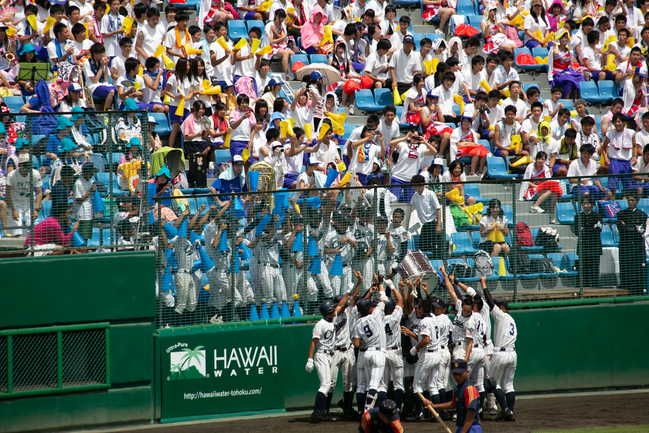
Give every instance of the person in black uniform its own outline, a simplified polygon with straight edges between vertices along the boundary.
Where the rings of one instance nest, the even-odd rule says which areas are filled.
[[[602,224],[602,215],[592,210],[593,204],[591,199],[585,196],[582,203],[583,211],[578,215],[576,227],[578,231],[578,247],[577,251],[579,256],[579,269],[583,276],[582,279],[584,287],[597,287],[599,280],[599,273],[600,257],[602,254],[602,244],[601,240]]]
[[[359,428],[359,433],[387,433],[404,432],[400,422],[400,421],[396,403],[392,400],[388,399],[381,402],[380,406],[369,410],[363,414]]]
[[[456,433],[482,433],[478,412],[480,405],[480,396],[476,388],[468,379],[469,373],[467,366],[467,362],[463,359],[456,359],[451,362],[451,372],[457,385],[453,390],[453,400],[447,403],[435,404],[428,400],[423,401],[425,406],[431,405],[435,410],[445,410],[455,408],[457,417],[456,424],[458,426]]]
[[[646,227],[647,214],[641,210],[637,209],[638,197],[637,193],[633,192],[627,196],[628,208],[617,213],[617,223],[620,239],[619,253],[620,283],[620,289],[629,290],[631,295],[641,295],[646,293],[647,284],[646,267],[646,259],[644,235]]]

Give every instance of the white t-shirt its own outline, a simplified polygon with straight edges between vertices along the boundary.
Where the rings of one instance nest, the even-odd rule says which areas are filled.
[[[408,84],[412,83],[414,73],[417,71],[418,63],[416,52],[412,51],[407,56],[403,50],[397,50],[392,56],[389,63],[390,67],[394,68],[394,72],[397,83],[404,83]]]
[[[623,128],[625,129],[619,134],[615,129],[611,131],[607,132],[606,136],[609,140],[608,151],[608,155],[610,159],[614,159],[626,161],[630,161],[633,156],[633,139],[635,132],[627,128]]]
[[[510,98],[505,99],[502,103],[503,111],[507,106],[512,105],[516,107],[516,117],[525,117],[527,114],[527,104],[519,97],[515,102]]]
[[[73,42],[74,51],[73,55],[79,55],[82,51],[87,50],[89,50],[93,43],[92,41],[88,39],[84,39],[81,43],[74,41]]]
[[[567,177],[572,177],[591,176],[595,174],[597,170],[597,164],[595,161],[588,159],[588,166],[584,166],[581,157],[571,163],[569,167]],[[586,185],[593,185],[592,181],[588,178]],[[585,178],[581,180],[586,180]]]
[[[248,77],[254,79],[255,75],[255,65],[256,59],[253,55],[253,58],[239,61],[236,62],[233,69],[233,76]],[[244,57],[249,55],[251,52],[251,48],[249,44],[247,44],[239,51],[239,55]]]
[[[504,214],[497,218],[492,217],[494,216],[489,216],[485,214],[482,217],[479,224],[482,227],[489,228],[491,224],[499,224],[501,228],[507,227],[508,221]],[[488,239],[488,232],[485,232],[485,234],[480,233],[480,243],[486,242]],[[529,164],[529,166],[533,166],[533,164]]]
[[[354,150],[352,158],[349,169],[353,170],[357,173],[366,175],[370,174],[372,169],[373,165],[374,158],[377,158],[381,148],[378,144],[371,142],[367,142],[362,144]],[[363,162],[358,162],[358,157],[360,149],[363,145],[366,157]]]
[[[495,107],[487,107],[489,111],[487,114],[490,124],[490,126],[494,126],[497,123],[504,119],[504,109],[505,108],[500,105],[496,105]]]
[[[437,220],[437,211],[441,208],[436,194],[426,187],[422,192],[422,194],[414,193],[410,202],[416,210],[419,219],[422,224],[425,224],[432,221]]]
[[[179,52],[181,49],[176,47],[176,33],[174,28],[167,32],[163,43],[164,47],[169,48],[175,52]],[[187,35],[187,38],[184,31],[179,31],[181,42],[181,46],[192,43],[191,36]],[[168,55],[170,59],[174,62],[174,64],[178,62],[179,57],[172,55]]]
[[[124,19],[121,15],[114,16],[109,12],[102,17],[100,24],[100,32],[103,34],[121,29]],[[112,36],[103,38],[106,51],[105,56],[112,57],[120,53],[119,45],[119,41],[124,37],[124,33],[119,33]]]
[[[140,89],[144,89],[145,86],[143,78],[136,74],[134,78],[125,75],[121,75],[119,79],[117,80],[116,87],[122,87],[125,91],[129,89],[135,83],[139,83]],[[141,98],[130,96],[137,102],[141,102]],[[116,97],[118,101],[118,105],[123,102],[116,93]]]
[[[446,91],[442,85],[440,85],[434,89],[435,94],[437,94],[439,99],[438,103],[444,116],[455,117],[455,113],[453,107],[455,103],[453,98],[454,94],[452,88]]]
[[[385,119],[381,119],[378,126],[376,131],[382,133],[385,146],[388,147],[390,142],[400,136],[400,132],[398,124],[396,118],[392,121],[392,125],[390,126],[387,125]]]
[[[388,76],[387,72],[384,72],[389,63],[386,55],[379,57],[377,52],[373,51],[366,59],[364,70],[374,76],[384,79]]]
[[[410,145],[406,142],[401,142],[393,149],[399,153],[399,157],[397,163],[392,167],[391,174],[392,177],[408,184],[414,175],[418,174],[419,168],[419,163],[420,159],[424,158],[427,147],[424,145],[419,145],[417,149],[413,153],[414,157],[410,157]]]
[[[76,219],[85,221],[93,219],[93,212],[92,201],[90,196],[84,201],[81,203],[77,203],[76,199],[82,198],[93,186],[93,180],[87,181],[81,176],[74,184],[74,195],[75,201],[72,212]]]
[[[504,67],[501,65],[494,70],[493,74],[495,74],[494,83],[496,85],[501,85],[510,81],[520,81],[519,75],[517,71],[512,67],[510,68],[509,72],[505,71]]]
[[[593,49],[589,46],[587,46],[582,49],[580,53],[579,58],[582,64],[584,64],[583,60],[588,59],[590,67],[591,68],[597,71],[601,71],[601,56],[595,53]]]
[[[175,74],[171,74],[167,81],[167,85],[170,86],[170,93],[177,97],[181,94],[184,95],[188,95],[191,90],[191,82],[186,76],[182,81],[178,82],[178,78]],[[177,107],[180,101],[172,98],[170,100],[170,107]],[[185,103],[186,104],[185,109],[189,109],[187,100]],[[181,91],[179,93],[179,86]]]
[[[120,77],[126,74],[125,63],[126,58],[121,54],[121,52],[115,56],[112,60],[110,66],[110,70],[116,70],[117,75]]]
[[[158,25],[154,28],[150,28],[148,22],[138,28],[138,34],[136,37],[141,33],[143,37],[141,48],[147,55],[147,58],[153,56],[158,47],[162,44],[166,31],[162,26]],[[140,62],[143,63],[147,60],[138,55]]]
[[[230,62],[229,57],[222,62],[214,68],[214,76],[217,80],[222,81],[228,80],[232,82],[233,76],[233,67]],[[210,51],[214,51],[216,56],[217,60],[221,58],[225,55],[225,50],[215,41],[209,45]],[[230,51],[232,50],[233,46],[231,42],[225,41]],[[270,110],[272,107],[269,107]]]
[[[526,30],[530,30],[533,35],[536,31],[540,31],[543,36],[545,36],[545,32],[548,27],[549,29],[549,24],[539,16],[536,21],[531,14],[525,18],[524,23],[524,27]],[[525,44],[530,39],[526,32],[524,42]]]
[[[31,180],[29,172],[24,178],[21,174],[19,168],[11,172],[7,177],[7,185],[11,187],[11,197],[14,208],[19,209],[29,209],[30,205],[30,196],[36,197],[33,189],[42,187],[42,181],[41,176],[37,170],[32,169]]]
[[[486,73],[484,69],[480,70],[477,74],[473,74],[472,70],[468,68],[468,70],[464,72],[465,81],[469,90],[477,92],[482,89],[480,82],[483,81],[487,81]]]

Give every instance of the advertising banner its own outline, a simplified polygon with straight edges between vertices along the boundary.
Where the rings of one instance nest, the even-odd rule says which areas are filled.
[[[230,413],[284,409],[285,395],[280,361],[285,354],[278,330],[281,325],[240,329],[235,328],[188,330],[175,330],[171,332],[160,332],[162,406],[161,421],[183,418],[207,416]]]

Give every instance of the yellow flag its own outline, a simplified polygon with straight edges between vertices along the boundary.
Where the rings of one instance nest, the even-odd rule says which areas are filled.
[[[320,127],[320,130],[318,139],[321,141],[331,127],[326,123],[322,123]]]
[[[324,32],[323,37],[318,46],[322,46],[329,42],[333,42],[332,30],[331,25],[326,25],[324,28]]]
[[[313,127],[312,123],[308,123],[308,122],[304,124],[304,128],[307,139],[310,141],[312,140],[313,131]]]

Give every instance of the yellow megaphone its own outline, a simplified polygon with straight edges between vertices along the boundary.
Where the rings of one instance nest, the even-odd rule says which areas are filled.
[[[319,42],[319,46],[322,46],[329,42],[333,42],[332,30],[331,25],[326,25],[324,28],[324,32],[322,40]]]
[[[222,92],[221,87],[218,85],[214,87],[212,87],[204,91],[203,92],[204,95],[220,95]]]
[[[287,121],[283,120],[285,121],[280,121],[280,136],[282,139],[286,138],[287,134],[288,127],[289,125],[288,121]]]
[[[185,44],[184,47],[186,55],[202,55],[203,51],[202,49],[197,49],[192,46],[189,44]]]
[[[445,194],[446,198],[460,205],[464,205],[464,197],[460,195],[459,190],[455,188]]]
[[[289,119],[288,122],[287,128],[287,132],[289,136],[294,136],[295,134],[293,128],[294,124],[295,123],[290,121],[296,119]]]
[[[272,7],[273,1],[274,0],[268,0],[260,5],[257,9],[258,12],[263,12],[270,11],[268,10]]]
[[[26,19],[31,26],[33,30],[38,31],[37,24],[37,19],[35,15],[29,15],[31,16],[27,16]],[[87,28],[87,25],[86,26]]]
[[[627,43],[627,47],[632,48],[635,44],[634,37],[632,36],[631,35],[628,39]]]
[[[326,123],[322,123],[320,127],[319,136],[318,135],[318,140],[321,141],[325,135],[326,135],[330,128],[330,126]]]
[[[267,45],[262,48],[262,49],[258,51],[258,54],[262,56],[265,55],[269,54],[272,52],[272,48],[271,45]]]
[[[614,54],[609,54],[607,57],[607,63],[604,69],[604,70],[609,71],[613,71],[615,70],[617,66],[615,62],[616,57],[615,56]]]
[[[344,127],[337,122],[333,120],[332,121],[333,129],[334,133],[341,136],[344,135],[345,131]]]
[[[229,51],[229,48],[223,37],[222,36],[218,38],[217,39],[216,41],[226,52]]]
[[[509,22],[509,26],[516,27],[523,27],[524,25],[524,20],[520,14],[519,13],[514,19]]]
[[[518,154],[521,152],[522,148],[522,140],[520,135],[513,135],[512,138],[509,149],[515,152],[514,153],[514,154]]]
[[[608,49],[608,47],[611,42],[615,42],[617,41],[617,37],[615,35],[611,35],[606,39],[604,43],[603,50],[605,53]]]
[[[53,17],[51,16],[47,18],[44,29],[43,30],[43,34],[46,34],[51,28],[55,23],[56,25],[56,19]]]
[[[464,109],[464,100],[462,96],[458,95],[454,95],[453,98],[454,102],[460,106],[460,115],[463,113]]]
[[[340,186],[344,186],[345,185],[350,181],[351,177],[351,171],[346,171],[348,172],[344,175],[339,184]]]
[[[162,54],[162,58],[164,63],[167,70],[174,70],[175,68],[175,64],[166,54]]]
[[[576,110],[572,110],[571,112],[570,110],[570,116],[571,118],[574,117],[578,116],[578,112]]]
[[[156,50],[153,56],[154,57],[158,58],[159,57],[166,51],[166,48],[162,45],[160,45]]]
[[[143,76],[143,67],[141,64],[138,71],[138,74],[137,75],[141,77]]]
[[[487,237],[490,241],[498,243],[501,243],[505,241],[504,237],[501,231],[502,230],[495,229],[495,230],[490,231]]]
[[[440,60],[436,58],[435,58],[430,61],[431,63],[431,74],[435,74]]]
[[[398,106],[403,104],[403,102],[396,88],[393,91],[393,101],[395,106]]]
[[[313,124],[308,122],[304,124],[304,128],[307,139],[310,141],[312,140],[313,130]]]
[[[7,36],[13,37],[17,32],[17,30],[15,28],[11,27],[6,27],[6,29],[5,31]]]
[[[134,84],[135,89],[138,91],[141,89],[141,84],[137,81],[135,81]]]
[[[201,84],[204,91],[205,91],[209,90],[211,86],[211,82],[208,80],[203,80]]]
[[[248,44],[247,40],[243,38],[241,38],[238,43],[234,46],[233,50],[236,51],[241,49]]]
[[[545,44],[549,44],[548,43],[554,40],[555,36],[555,32],[551,32],[543,39],[543,43]]]
[[[134,22],[134,19],[130,17],[125,17],[122,25],[121,30],[123,30],[125,35],[128,35],[131,31],[132,26]]]
[[[248,148],[244,148],[241,155],[244,163],[248,160],[250,156],[250,150],[249,152]]]
[[[406,94],[412,89],[412,87],[405,92],[400,95],[401,99],[405,102],[406,98]]]
[[[251,50],[252,54],[256,54],[259,48],[261,41],[260,39],[255,38],[254,37],[252,41]]]
[[[185,98],[183,97],[180,102],[175,112],[175,115],[181,117],[183,117],[184,114]]]
[[[428,76],[432,75],[432,61],[428,60],[424,62],[424,65],[426,73]]]
[[[501,90],[501,93],[507,98],[511,97],[511,94],[508,88]],[[500,102],[502,102],[501,100]]]
[[[326,114],[333,120],[337,122],[338,124],[343,125],[345,122],[347,115],[346,113],[336,114],[327,112]]]
[[[530,155],[528,155],[521,158],[515,162],[510,165],[513,167],[517,167],[524,164],[529,164],[534,162]]]
[[[486,80],[482,80],[479,84],[487,93],[492,91],[492,89],[490,85],[488,84]]]

